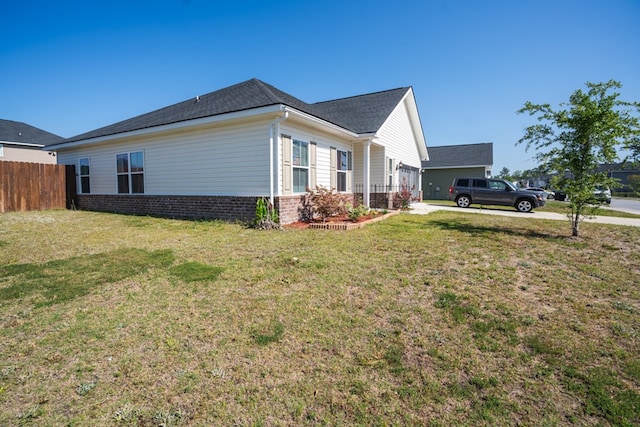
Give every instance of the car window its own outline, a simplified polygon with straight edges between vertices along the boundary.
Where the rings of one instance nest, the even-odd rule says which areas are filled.
[[[483,179],[474,179],[473,187],[482,188],[487,188],[487,181]]]
[[[467,179],[459,179],[457,184],[458,186],[467,187],[469,186],[469,180]]]
[[[491,180],[490,183],[490,188],[496,190],[505,190],[507,186],[506,185],[505,183],[501,181]]]

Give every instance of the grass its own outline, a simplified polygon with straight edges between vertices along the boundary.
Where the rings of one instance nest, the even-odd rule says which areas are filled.
[[[581,425],[628,426],[640,424],[640,228],[583,223],[580,239],[570,238],[565,222],[443,212],[423,216],[402,214],[361,229],[347,232],[316,230],[259,231],[221,222],[195,222],[83,212],[51,211],[0,214],[0,425],[76,426],[307,425]]]

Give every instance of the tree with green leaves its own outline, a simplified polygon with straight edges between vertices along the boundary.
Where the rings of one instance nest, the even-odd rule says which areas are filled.
[[[527,101],[522,109],[518,110],[519,114],[525,113],[537,117],[538,123],[525,128],[525,134],[517,143],[526,145],[526,149],[536,148],[536,158],[544,168],[557,173],[553,183],[555,188],[566,193],[570,199],[572,235],[579,236],[579,225],[587,211],[597,202],[594,198],[594,192],[598,186],[616,187],[616,180],[608,176],[606,172],[599,170],[599,164],[612,163],[618,159],[618,148],[627,148],[632,150],[640,135],[640,104],[636,102],[626,102],[619,99],[620,94],[615,90],[621,88],[621,84],[614,80],[604,83],[586,83],[587,91],[578,90],[571,94],[568,103],[561,103],[559,109],[555,110],[548,104],[534,104]]]
[[[627,178],[632,188],[633,195],[640,195],[640,190],[639,192],[640,186],[640,175],[637,175],[633,174],[635,175],[631,175]]]
[[[510,171],[507,167],[503,167],[500,171],[496,178],[499,178],[509,180],[511,179],[510,172]]]

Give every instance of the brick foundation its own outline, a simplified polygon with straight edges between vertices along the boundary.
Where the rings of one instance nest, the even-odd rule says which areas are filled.
[[[275,198],[274,205],[278,212],[279,218],[281,224],[289,224],[300,220],[304,220],[308,218],[310,210],[306,195],[296,195],[294,196],[280,196]]]
[[[78,195],[78,208],[83,210],[109,212],[136,215],[147,215],[180,219],[219,219],[227,221],[252,221],[255,215],[257,197],[213,196],[163,196],[141,195],[85,195]]]
[[[394,205],[393,200],[396,192],[388,192],[390,193],[383,192],[373,193],[373,192],[369,194],[370,201],[369,206],[374,209],[393,209],[398,207]],[[353,197],[357,200],[363,200],[363,193],[356,193]]]
[[[145,215],[181,219],[218,219],[226,221],[235,221],[250,222],[254,219],[257,197],[217,196],[163,196],[141,195],[103,195],[81,194],[77,196],[78,202],[78,208],[82,210],[119,213],[133,215]],[[281,224],[288,224],[301,220],[306,220],[310,218],[311,209],[306,195],[276,196],[274,205],[278,213]],[[358,195],[354,194],[352,203],[357,204]],[[379,193],[385,196],[386,202],[386,194]]]

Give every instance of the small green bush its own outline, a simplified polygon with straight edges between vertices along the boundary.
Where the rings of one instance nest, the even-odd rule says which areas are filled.
[[[350,220],[355,221],[356,221],[363,216],[367,215],[370,211],[369,208],[360,203],[359,205],[354,207],[353,205],[349,204],[346,205],[347,214]]]
[[[254,221],[253,226],[258,229],[277,229],[281,228],[279,223],[279,219],[277,211],[274,208],[272,204],[263,197],[262,197],[257,200],[256,205],[256,212]]]

